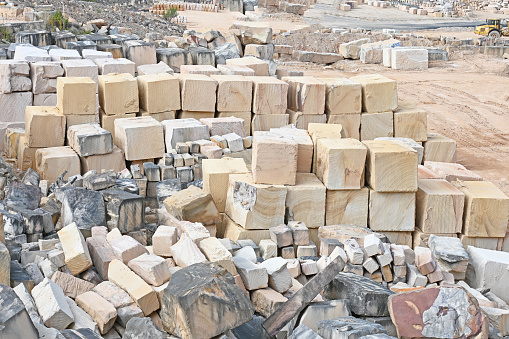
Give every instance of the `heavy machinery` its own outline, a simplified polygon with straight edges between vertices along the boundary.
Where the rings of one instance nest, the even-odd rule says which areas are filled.
[[[487,19],[485,25],[476,26],[474,32],[475,34],[497,38],[501,36],[509,36],[509,29],[505,20],[497,19]]]

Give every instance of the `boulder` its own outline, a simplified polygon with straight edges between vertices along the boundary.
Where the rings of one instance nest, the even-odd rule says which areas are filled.
[[[198,263],[182,269],[173,274],[169,284],[164,293],[160,315],[165,330],[174,335],[182,337],[213,337],[238,326],[252,319],[254,312],[251,302],[245,292],[235,282],[234,277],[219,265],[211,263]]]
[[[143,338],[160,339],[165,339],[167,336],[157,329],[151,318],[147,317],[139,318],[141,317],[132,317],[127,323],[122,339],[139,339]]]
[[[13,339],[17,338],[30,339],[35,339],[39,338],[38,331],[32,322],[23,302],[16,294],[14,290],[8,286],[0,284],[0,308],[2,311],[0,314],[0,338]]]

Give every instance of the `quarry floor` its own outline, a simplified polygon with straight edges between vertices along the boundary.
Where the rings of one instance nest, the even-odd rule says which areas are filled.
[[[450,61],[444,65],[433,67],[424,72],[418,71],[413,72],[394,70],[378,65],[365,65],[358,61],[346,60],[340,62],[333,67],[295,62],[282,62],[280,67],[300,70],[304,70],[305,74],[320,77],[349,77],[361,73],[377,73],[385,75],[397,81],[400,100],[416,103],[428,111],[428,130],[443,134],[457,141],[457,161],[499,186],[505,193],[509,194],[509,105],[509,61],[477,54],[459,53],[450,56]],[[185,11],[182,15],[188,16],[188,28],[203,32],[212,28],[226,31],[235,20],[233,13],[225,12],[215,13],[191,11]],[[284,13],[266,15],[259,24],[272,26],[275,32],[300,28],[307,25],[300,17]],[[367,22],[380,19],[377,13],[388,11],[399,20],[413,20],[416,16],[393,9],[383,9],[369,8],[359,10],[358,17]],[[442,28],[438,30],[422,30],[414,32],[423,34],[455,36],[462,39],[479,37],[467,29]],[[483,21],[488,13],[477,13],[477,19]],[[466,21],[461,18],[449,20],[451,24]],[[445,21],[426,17],[425,21]],[[320,0],[319,6],[331,0]],[[336,15],[343,15],[336,10]],[[329,27],[325,22],[323,27]]]

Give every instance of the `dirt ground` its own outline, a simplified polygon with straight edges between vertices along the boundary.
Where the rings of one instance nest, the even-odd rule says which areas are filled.
[[[392,70],[379,65],[365,65],[357,61],[342,61],[342,70],[330,70],[330,67],[292,62],[284,63],[279,67],[304,70],[306,75],[321,77],[348,77],[363,73],[377,73],[385,75],[397,81],[399,100],[417,103],[428,112],[428,131],[441,133],[457,141],[457,161],[484,178],[493,182],[509,195],[509,118],[509,63],[501,59],[479,55],[452,55],[450,61],[444,65],[430,68],[424,72],[413,72]],[[211,27],[226,31],[235,20],[232,13],[184,12],[183,15],[188,15],[188,27],[204,32]],[[272,26],[275,31],[282,29],[288,30],[305,26],[304,22],[286,20],[284,15],[264,19],[260,24]],[[415,31],[420,35],[455,36],[459,38],[478,38],[468,30],[456,31],[444,30]],[[390,10],[387,15],[402,16],[395,10]],[[368,8],[364,14],[375,15],[370,11],[382,9]],[[478,17],[487,16],[483,14]]]

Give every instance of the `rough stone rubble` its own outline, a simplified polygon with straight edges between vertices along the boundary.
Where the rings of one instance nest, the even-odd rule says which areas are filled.
[[[0,216],[0,293],[2,338],[168,338],[267,338],[273,335],[291,338],[389,338],[393,337],[468,338],[500,338],[509,334],[507,270],[509,266],[508,199],[497,187],[456,162],[456,141],[427,130],[427,113],[414,104],[398,102],[396,81],[372,73],[349,78],[314,78],[276,67],[270,59],[271,29],[238,24],[238,45],[246,57],[226,58],[208,48],[156,49],[153,44],[123,36],[108,36],[118,44],[104,52],[76,42],[71,49],[47,49],[18,45],[9,49],[12,59],[0,61],[0,81],[3,127],[3,156],[0,162]],[[392,68],[423,65],[418,48],[402,56],[396,42],[366,43],[345,45],[345,53],[385,63],[390,54]],[[217,31],[209,31],[203,39],[209,44],[225,45]],[[247,55],[250,48],[257,57]]]

